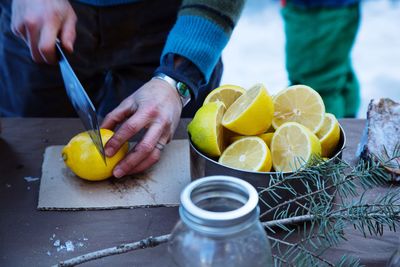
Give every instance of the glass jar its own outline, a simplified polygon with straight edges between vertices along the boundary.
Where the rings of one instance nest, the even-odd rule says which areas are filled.
[[[172,232],[168,245],[168,250],[176,266],[182,267],[186,266],[195,267],[245,267],[272,266],[272,258],[270,245],[265,232],[259,220],[258,194],[254,187],[245,181],[237,178],[226,176],[211,176],[196,180],[187,186],[181,193],[181,203],[179,211],[181,220],[177,224]]]

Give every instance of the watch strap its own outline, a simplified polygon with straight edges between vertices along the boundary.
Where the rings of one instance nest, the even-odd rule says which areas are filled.
[[[180,63],[176,65],[174,60],[177,55],[170,53],[162,57],[161,60],[160,66],[155,70],[154,74],[161,73],[165,74],[170,77],[176,81],[179,81],[186,85],[189,88],[191,97],[191,103],[196,102],[199,90],[199,88],[205,85],[205,81],[203,76],[199,69],[189,60],[183,57],[180,58]],[[192,106],[192,104],[189,105]]]
[[[178,94],[180,97],[182,105],[182,107],[184,107],[190,102],[191,98],[190,90],[188,86],[184,83],[176,80],[165,74],[160,72],[159,72],[155,74],[153,78],[156,79],[164,80],[177,90]]]

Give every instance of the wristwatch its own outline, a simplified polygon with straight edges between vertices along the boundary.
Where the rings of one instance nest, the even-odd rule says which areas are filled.
[[[189,87],[185,84],[179,81],[177,81],[169,76],[163,73],[159,73],[161,72],[155,74],[154,79],[158,79],[163,80],[170,84],[170,85],[176,89],[181,99],[182,105],[182,107],[184,107],[190,102],[191,98]]]

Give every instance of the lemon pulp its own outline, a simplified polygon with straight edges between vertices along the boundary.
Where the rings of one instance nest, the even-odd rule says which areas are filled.
[[[310,87],[303,85],[294,85],[278,93],[273,99],[275,111],[273,121],[272,119],[272,124],[275,129],[286,122],[297,122],[305,126],[315,133],[322,127],[325,115],[325,107],[321,96],[314,90]]]
[[[203,105],[212,102],[220,101],[224,103],[225,107],[225,108],[229,108],[234,101],[246,92],[246,90],[239,86],[227,84],[219,87],[213,90],[209,93],[204,101]]]
[[[236,141],[227,147],[219,159],[219,163],[231,167],[238,169],[253,171],[257,171],[266,172],[270,171],[272,164],[271,153],[268,147],[262,139],[258,137],[245,137]]]
[[[278,128],[273,136],[271,143],[271,149],[273,166],[276,171],[283,172],[288,172],[295,171],[307,165],[314,155],[321,155],[321,145],[319,140],[316,135],[307,128],[300,124],[295,122],[288,122]]]

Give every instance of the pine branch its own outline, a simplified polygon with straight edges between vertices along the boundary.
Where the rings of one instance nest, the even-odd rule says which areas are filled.
[[[290,247],[293,251],[298,250],[304,253],[308,254],[319,261],[329,266],[335,266],[334,264],[327,260],[320,257],[320,256],[313,252],[301,246],[302,240],[298,242],[294,243],[292,243],[279,239],[269,236],[268,235],[268,239],[275,242],[286,245],[286,246]],[[310,266],[312,265],[307,265]]]
[[[312,201],[314,196],[323,194],[332,199],[332,195],[328,193],[331,189],[337,191],[341,198],[351,195],[355,196],[357,194],[355,190],[356,186],[353,181],[356,180],[360,180],[361,184],[364,188],[371,188],[375,186],[382,185],[390,180],[388,174],[383,171],[384,167],[383,163],[370,165],[362,161],[354,168],[352,168],[346,163],[344,163],[341,159],[337,168],[333,175],[329,175],[328,178],[334,178],[331,185],[322,184],[320,181],[324,179],[325,168],[329,169],[331,167],[324,167],[320,164],[290,176],[286,178],[284,177],[276,183],[283,188],[284,185],[290,183],[290,180],[295,179],[300,179],[307,188],[307,192],[272,207],[260,215],[261,218],[281,208],[300,201],[306,198]],[[276,187],[274,183],[268,187],[263,189],[262,192],[267,193],[272,197],[274,193],[276,199],[277,193],[273,192],[272,188]],[[312,190],[308,182],[306,183],[305,181],[315,182],[316,190]],[[351,170],[349,174],[345,174],[346,168],[351,168]],[[341,178],[339,180],[336,173],[339,172]]]

